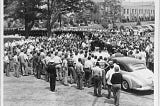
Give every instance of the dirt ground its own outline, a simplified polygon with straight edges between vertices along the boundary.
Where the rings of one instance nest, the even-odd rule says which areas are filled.
[[[19,78],[16,78],[12,76],[10,77],[5,77],[4,75],[4,106],[114,106],[113,103],[113,98],[109,99],[106,98],[107,94],[108,94],[107,90],[102,90],[102,97],[97,97],[93,96],[93,87],[89,88],[84,87],[84,90],[80,90],[76,89],[76,84],[73,84],[69,86],[65,86],[57,81],[56,90],[56,92],[54,93],[50,91],[49,87],[49,83],[45,81],[42,79],[37,79],[33,76],[23,76]],[[153,91],[146,91],[142,92],[138,91],[133,91],[133,90],[129,92],[123,91],[121,91],[120,102],[120,106],[154,106],[154,96]]]

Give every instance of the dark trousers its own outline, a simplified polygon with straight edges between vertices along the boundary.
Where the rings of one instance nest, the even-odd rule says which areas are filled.
[[[9,70],[13,72],[14,70],[14,61],[12,60],[10,60],[9,65]]]
[[[26,75],[26,70],[25,63],[20,63],[20,67],[22,75]]]
[[[111,90],[112,86],[110,85],[108,85],[108,97],[106,98],[110,99],[111,97]]]
[[[33,64],[33,74],[36,75],[36,65],[34,61]]]
[[[76,73],[74,67],[68,67],[68,75],[70,76],[70,80],[72,81],[70,81],[71,83],[76,82],[77,78]]]
[[[14,67],[15,77],[19,78],[20,77],[19,72],[19,66],[20,68],[19,64],[14,63]]]
[[[92,75],[91,70],[89,69],[84,69],[85,73],[85,86],[86,86],[90,87],[92,82],[91,83]]]
[[[56,77],[54,75],[50,75],[50,89],[51,91],[55,91],[56,81]]]
[[[9,63],[4,62],[4,71],[6,74],[6,76],[10,76],[9,71]]]
[[[49,81],[49,74],[45,69],[45,79],[48,83]]]
[[[115,106],[119,106],[120,92],[121,88],[121,84],[113,84],[112,86],[113,88],[111,89],[113,89],[114,101]]]
[[[104,69],[102,72],[102,80],[103,88],[106,89],[106,75],[105,77],[106,74]]]
[[[102,82],[101,81],[101,77],[97,76],[94,76],[94,95],[99,96],[101,96],[101,88]],[[98,89],[98,93],[97,91]]]
[[[37,66],[36,69],[36,76],[39,80],[41,77],[41,68]]]
[[[149,63],[149,69],[153,71],[151,72],[154,72],[154,63],[150,62]]]
[[[83,84],[83,75],[81,74],[77,74],[77,88],[82,90]]]

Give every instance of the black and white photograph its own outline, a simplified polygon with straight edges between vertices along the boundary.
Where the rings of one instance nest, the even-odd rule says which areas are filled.
[[[157,90],[158,88],[159,71],[158,66],[159,62],[158,53],[158,34],[159,14],[158,5],[156,0],[3,0],[2,7],[2,19],[0,23],[2,27],[1,44],[1,84],[1,105],[4,106],[157,106],[158,99],[157,97],[159,94]]]

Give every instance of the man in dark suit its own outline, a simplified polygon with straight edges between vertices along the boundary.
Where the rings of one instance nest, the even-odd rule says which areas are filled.
[[[56,66],[55,68],[56,64],[51,60],[48,64],[47,71],[49,73],[50,77],[50,90],[53,92],[55,92],[56,80],[57,75],[56,72]]]

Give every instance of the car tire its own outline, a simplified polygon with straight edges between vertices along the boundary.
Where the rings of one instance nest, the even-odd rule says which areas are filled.
[[[128,91],[130,88],[128,82],[125,80],[123,80],[121,86],[122,84],[122,89],[126,91]]]

